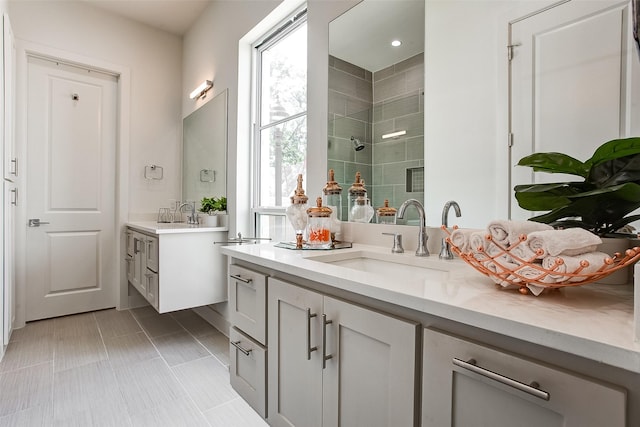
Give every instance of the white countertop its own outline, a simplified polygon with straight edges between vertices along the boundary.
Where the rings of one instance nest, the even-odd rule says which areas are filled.
[[[232,257],[393,304],[459,322],[608,364],[640,374],[640,343],[634,340],[633,285],[609,285],[593,284],[568,288],[535,296],[521,294],[515,290],[500,289],[493,282],[460,260],[442,261],[433,255],[426,259],[416,258],[413,253],[393,254],[386,248],[354,244],[354,248],[329,251],[300,251],[277,248],[270,244],[221,247],[222,253]],[[414,265],[440,263],[447,271],[438,279],[409,279],[395,282],[387,276],[369,273],[313,260],[314,256],[360,250],[385,252],[389,260],[401,256]]]
[[[154,234],[168,234],[191,233],[216,232],[224,232],[228,231],[228,227],[208,227],[200,225],[193,225],[185,223],[159,223],[151,221],[141,221],[139,222],[128,222],[126,225],[141,231]]]

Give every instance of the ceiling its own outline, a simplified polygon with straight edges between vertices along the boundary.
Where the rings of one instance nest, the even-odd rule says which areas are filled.
[[[99,8],[167,32],[180,36],[184,35],[212,0],[79,0],[86,2]]]

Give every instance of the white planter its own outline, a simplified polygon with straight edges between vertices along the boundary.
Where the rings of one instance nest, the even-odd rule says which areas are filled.
[[[208,227],[218,227],[219,225],[219,215],[205,215],[201,217],[202,219],[202,225]]]
[[[599,245],[597,250],[612,256],[617,252],[624,254],[626,250],[634,246],[634,240],[622,237],[618,238],[611,238],[603,237],[602,240],[603,244]],[[633,280],[633,265],[621,269],[598,281],[598,283],[609,284],[627,284]]]

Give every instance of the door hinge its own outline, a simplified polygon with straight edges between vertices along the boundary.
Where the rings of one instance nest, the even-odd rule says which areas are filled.
[[[515,43],[507,46],[507,51],[508,61],[510,61],[513,59],[514,55],[514,47],[522,46],[521,45],[521,43]]]
[[[512,147],[513,145],[513,133],[509,133],[508,138],[508,147]]]

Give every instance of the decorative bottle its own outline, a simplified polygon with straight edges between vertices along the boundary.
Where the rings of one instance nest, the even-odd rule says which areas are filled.
[[[303,179],[301,174],[299,174],[297,180],[297,187],[294,192],[294,194],[291,198],[291,205],[286,210],[286,214],[296,233],[296,249],[302,249],[303,245],[303,234],[307,225],[307,202],[308,198],[305,194],[302,184]]]

